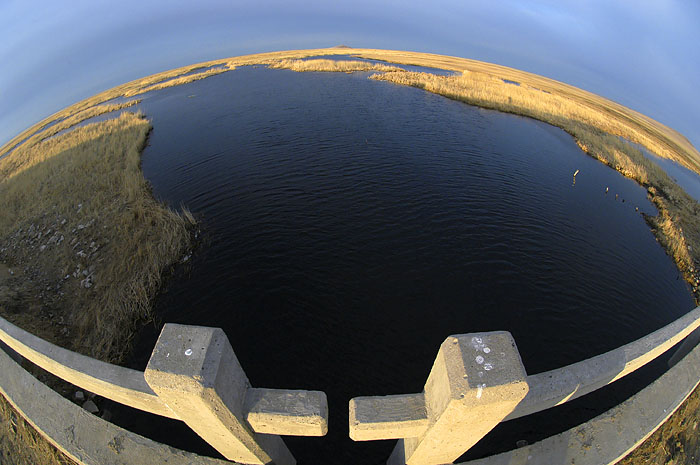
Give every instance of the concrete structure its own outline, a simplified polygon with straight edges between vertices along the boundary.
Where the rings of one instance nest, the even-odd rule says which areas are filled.
[[[531,389],[526,397],[505,420],[510,420],[541,411],[572,400],[594,391],[623,377],[656,358],[683,340],[700,327],[700,306],[670,324],[642,338],[603,354],[564,367],[533,375],[527,377]]]
[[[325,416],[327,411],[325,394],[320,392],[307,393],[303,391],[253,390],[223,330],[215,328],[166,324],[161,333],[144,374],[146,381],[162,401],[198,434],[228,459],[248,464],[261,464],[292,465],[296,462],[280,437],[272,434],[256,434],[246,419],[246,401],[249,391],[248,406],[253,408],[253,415],[268,433],[322,435],[327,431]],[[303,419],[299,424],[292,420]]]
[[[0,392],[31,425],[62,452],[79,464],[88,465],[142,465],[147,464],[192,465],[230,465],[230,462],[197,455],[155,442],[114,425],[88,412],[64,398],[32,376],[4,352],[0,349]]]
[[[551,465],[556,464],[601,465],[614,464],[631,452],[645,440],[671,416],[696,387],[700,379],[700,345],[696,347],[660,378],[634,396],[610,410],[583,424],[539,442],[507,452],[461,464],[462,465]]]
[[[59,347],[35,336],[13,325],[0,317],[0,340],[23,357],[47,371],[73,384],[98,395],[141,410],[163,416],[177,419],[176,415],[159,399],[147,384],[141,372],[103,362]]]
[[[656,382],[610,411],[582,425],[527,447],[472,462],[477,465],[574,463],[579,464],[614,463],[654,432],[690,394],[700,380],[700,347],[693,347],[698,337],[684,339],[700,326],[700,307],[667,326],[643,338],[599,356],[549,372],[526,376],[512,338],[505,332],[465,335],[448,338],[441,347],[422,394],[356,398],[350,401],[350,436],[356,440],[400,438],[390,463],[445,463],[453,460],[497,423],[555,406],[603,386],[631,372],[685,339],[673,360],[678,362]],[[25,332],[0,318],[0,340],[27,360],[87,390],[140,409],[185,421],[228,455],[239,454],[249,463],[295,463],[278,435],[323,435],[327,430],[327,404],[323,392],[251,388],[223,332],[212,328],[166,325],[149,364],[147,376],[140,372],[106,364],[55,346]],[[79,464],[122,464],[159,463],[209,465],[229,462],[198,456],[159,444],[119,428],[91,414],[53,392],[22,369],[12,357],[0,350],[0,391],[39,432]]]
[[[350,437],[357,440],[401,438],[388,461],[389,465],[429,465],[453,462],[507,416],[528,393],[525,370],[513,339],[509,332],[490,332],[450,336],[442,343],[422,395],[354,398],[350,403]],[[404,403],[406,408],[395,408],[399,403]],[[402,412],[397,417],[392,411]]]
[[[327,431],[328,408],[325,393],[317,391],[299,391],[251,388],[249,383],[224,333],[220,329],[178,325],[165,325],[145,373],[105,363],[61,348],[28,333],[0,318],[0,340],[17,353],[46,370],[82,388],[101,396],[141,410],[184,421],[227,458],[250,464],[265,464],[274,462],[278,465],[294,464],[295,460],[278,435],[323,436]],[[56,421],[66,419],[59,409]],[[0,385],[5,382],[3,372]]]
[[[675,360],[692,350],[698,333],[689,336],[700,327],[700,306],[672,323],[643,338],[601,355],[558,369],[529,376],[522,370],[524,390],[523,397],[519,398],[517,389],[505,390],[503,397],[496,397],[494,408],[488,406],[489,397],[485,396],[487,386],[513,383],[518,386],[517,375],[503,381],[489,380],[483,383],[467,384],[456,388],[461,400],[470,407],[461,412],[456,408],[446,415],[440,410],[442,403],[431,400],[445,395],[457,386],[454,382],[455,377],[435,375],[440,372],[451,373],[444,368],[450,337],[443,343],[422,394],[375,397],[360,397],[350,400],[350,438],[359,441],[398,438],[398,443],[388,462],[389,465],[451,463],[501,421],[505,421],[538,412],[572,400],[602,387],[632,372],[660,355],[687,337]],[[500,333],[485,333],[455,337],[452,343],[461,348],[464,337],[471,336],[474,349],[482,348],[485,353],[474,356],[474,361],[485,368],[493,349],[490,335]],[[637,417],[642,426],[629,433],[641,442],[639,431],[647,427],[643,437],[649,436],[662,422],[655,419],[647,421],[631,412],[627,424],[634,424]],[[663,400],[678,406],[697,384],[698,376],[692,375],[689,381],[681,386],[684,394]],[[460,350],[460,356],[452,355],[449,360],[464,360],[464,380],[474,379],[468,368],[469,354]],[[511,354],[504,350],[504,365],[511,364],[516,366],[520,359],[513,341]],[[468,400],[478,398],[481,402],[469,405]],[[632,399],[627,402],[637,406],[642,405]],[[588,423],[578,428],[580,432],[587,428]],[[483,371],[484,378],[493,370]],[[618,422],[616,428],[621,429],[624,424]]]

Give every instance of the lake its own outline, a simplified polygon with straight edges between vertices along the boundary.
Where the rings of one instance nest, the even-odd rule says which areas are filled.
[[[581,152],[569,135],[549,125],[523,117],[479,109],[420,90],[367,79],[368,74],[302,73],[246,66],[200,81],[147,94],[139,106],[155,126],[143,155],[143,170],[157,197],[176,208],[185,204],[201,222],[203,241],[189,261],[179,269],[156,304],[159,321],[222,327],[254,387],[323,390],[328,396],[330,415],[327,438],[284,438],[299,463],[383,463],[395,441],[353,443],[348,437],[348,402],[351,397],[421,392],[441,342],[451,334],[508,329],[514,336],[528,374],[560,367],[608,351],[652,332],[695,307],[686,283],[647,227],[642,214],[657,214],[641,187]],[[535,440],[540,433],[566,427],[566,422],[596,415],[591,403],[547,411],[500,438],[487,440],[473,455],[513,448],[515,438]],[[160,423],[123,410],[115,411],[115,421],[160,440],[198,451],[212,452],[173,423]],[[611,406],[652,379],[664,367],[657,367],[598,397]],[[159,330],[151,325],[140,335],[131,366],[144,369]]]

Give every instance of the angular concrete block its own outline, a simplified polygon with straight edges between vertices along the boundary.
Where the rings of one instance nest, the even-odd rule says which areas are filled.
[[[423,393],[416,394],[363,397],[354,398],[350,401],[349,410],[349,419],[350,437],[355,441],[363,441],[404,438],[419,436],[425,432],[429,424],[425,403],[425,397]]]
[[[296,462],[279,436],[256,434],[245,421],[245,404],[246,392],[250,386],[247,378],[236,357],[224,332],[218,328],[166,324],[162,330],[144,374],[146,381],[161,400],[198,434],[228,459],[247,464],[267,464],[273,462],[277,465],[292,465]]]
[[[318,391],[269,389],[252,388],[247,391],[245,409],[247,413],[246,418],[253,430],[259,433],[298,436],[324,436],[328,430],[328,407],[325,393]]]
[[[475,333],[447,337],[441,346],[425,386],[425,400],[429,424],[426,432],[420,436],[400,441],[389,463],[393,464],[424,465],[451,463],[477,442],[515,408],[528,392],[527,376],[514,340],[507,331]]]

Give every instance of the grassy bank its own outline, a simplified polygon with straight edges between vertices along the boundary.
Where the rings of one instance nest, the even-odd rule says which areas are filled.
[[[0,301],[0,311],[6,318],[44,338],[63,346],[102,360],[118,362],[126,352],[136,321],[150,317],[150,304],[158,288],[163,271],[178,259],[190,243],[186,219],[154,201],[140,168],[140,155],[150,128],[149,122],[137,115],[126,113],[119,118],[78,128],[70,132],[17,151],[0,162],[0,195],[4,203],[4,214],[0,218],[0,260],[12,273],[3,283],[10,294]]]
[[[346,73],[360,71],[378,71],[382,72],[397,71],[402,71],[398,67],[372,63],[364,61],[352,60],[308,59],[310,60],[292,59],[285,59],[272,63],[269,67],[275,69],[289,69],[298,72],[309,72],[313,71],[322,72],[344,72]]]
[[[100,359],[118,363],[126,355],[137,324],[151,317],[151,305],[165,271],[190,247],[188,227],[194,221],[171,211],[154,200],[139,168],[140,154],[151,126],[142,116],[127,113],[108,121],[75,128],[77,124],[94,116],[122,109],[136,102],[105,103],[117,97],[126,97],[196,81],[246,65],[261,64],[298,71],[379,71],[374,79],[413,86],[479,106],[531,117],[557,126],[572,134],[581,149],[644,186],[661,214],[645,219],[692,286],[697,300],[700,257],[699,205],[633,146],[620,138],[641,144],[654,153],[700,172],[700,154],[680,134],[638,113],[587,92],[542,77],[504,67],[458,58],[416,53],[365,49],[336,48],[266,53],[200,63],[135,80],[83,100],[39,122],[0,148],[0,177],[0,195],[5,205],[0,220],[0,314],[15,324],[49,341]],[[40,454],[15,463],[70,463],[44,448],[0,397],[0,451],[22,449]],[[454,77],[408,72],[392,66],[353,60],[300,60],[310,56],[338,54],[459,71]]]
[[[478,73],[513,82],[551,94],[557,95],[570,101],[595,110],[605,115],[608,121],[619,128],[623,128],[624,133],[615,134],[645,146],[652,152],[661,157],[671,159],[700,174],[700,153],[683,135],[651,118],[624,106],[600,96],[555,80],[523,71],[499,65],[462,58],[422,53],[386,50],[365,49],[341,50],[332,49],[336,52],[369,59],[382,60],[399,64],[409,64],[454,71],[461,74],[465,71]]]
[[[119,363],[128,352],[137,325],[151,317],[152,301],[157,292],[164,272],[181,257],[190,245],[190,220],[170,210],[154,200],[140,169],[140,155],[150,129],[150,123],[139,115],[125,113],[115,119],[88,125],[34,144],[20,147],[0,162],[0,196],[5,210],[0,217],[0,314],[11,322],[53,343],[102,360]],[[57,463],[48,443],[37,447],[36,436],[31,434],[3,399],[0,414],[3,418],[0,433],[0,446],[4,452],[15,451],[18,463],[32,463],[36,454],[42,458],[33,463]],[[66,387],[52,383],[66,394]]]
[[[622,465],[697,465],[700,461],[700,436],[698,432],[700,421],[700,386],[699,386],[667,421],[645,441],[618,463]]]
[[[700,294],[698,286],[700,281],[700,205],[681,188],[657,165],[644,156],[641,151],[621,138],[622,137],[656,148],[651,142],[651,137],[632,129],[621,120],[610,117],[608,113],[594,106],[589,106],[560,95],[484,73],[466,71],[460,75],[444,76],[427,73],[396,71],[371,75],[371,79],[416,87],[456,100],[481,107],[526,116],[557,126],[572,135],[582,150],[640,184],[647,189],[648,195],[659,211],[659,215],[645,217],[661,245],[674,260],[693,291],[696,302],[700,305]]]
[[[72,118],[79,118],[81,113],[92,115],[82,119],[82,120],[108,112],[134,105],[135,101],[118,104],[102,104],[116,98],[133,96],[160,89],[189,83],[235,69],[233,65],[229,66],[226,62],[210,62],[171,70],[132,81],[100,93],[76,103],[42,120],[16,136],[0,148],[0,158],[17,148],[25,145],[27,140],[37,137],[44,129],[51,130],[51,125],[62,124]],[[78,122],[73,122],[69,127]]]
[[[117,104],[108,104],[98,105],[79,112],[76,114],[57,121],[45,129],[36,132],[16,147],[19,150],[26,151],[38,143],[52,137],[61,132],[69,129],[91,118],[106,114],[127,108],[138,104],[141,100],[132,100]],[[21,163],[25,157],[21,156],[13,158],[13,163]],[[9,169],[5,167],[6,172]]]
[[[235,67],[223,65],[218,67],[195,73],[169,79],[149,85],[143,83],[135,88],[124,92],[123,96],[131,96],[175,86],[189,83],[235,69]]]
[[[602,97],[566,84],[541,76],[503,66],[463,58],[414,52],[374,49],[357,49],[343,46],[331,48],[270,52],[213,60],[171,70],[142,78],[117,86],[76,103],[48,117],[19,134],[0,149],[0,157],[24,139],[52,123],[65,117],[115,98],[141,93],[150,86],[187,75],[186,83],[203,77],[208,68],[219,67],[219,72],[225,72],[238,66],[259,65],[273,65],[282,60],[291,60],[319,56],[345,55],[399,64],[423,66],[459,72],[466,70],[492,75],[561,96],[568,99],[603,111],[607,116],[630,128],[630,133],[636,133],[647,139],[646,144],[629,135],[623,136],[646,147],[659,156],[672,159],[700,174],[700,154],[685,137],[676,131],[644,115]]]
[[[11,405],[0,394],[0,464],[7,465],[74,465],[75,463],[59,451],[45,439],[13,409]]]

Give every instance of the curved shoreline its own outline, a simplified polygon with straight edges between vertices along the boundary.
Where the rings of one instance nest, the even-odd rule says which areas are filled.
[[[43,120],[22,133],[0,148],[0,158],[12,151],[56,121],[64,121],[76,114],[119,97],[127,97],[169,86],[183,84],[248,65],[263,65],[292,68],[295,60],[323,55],[342,55],[406,65],[415,65],[457,72],[491,86],[490,94],[476,99],[457,86],[443,85],[456,77],[401,71],[383,71],[372,78],[413,86],[470,104],[538,119],[561,128],[573,136],[583,151],[634,180],[647,190],[650,198],[659,211],[659,216],[646,219],[658,241],[677,265],[691,289],[696,303],[700,304],[700,205],[676,184],[655,164],[629,146],[612,139],[623,138],[643,146],[658,157],[670,159],[695,172],[700,174],[700,153],[678,132],[640,113],[607,99],[558,81],[504,66],[456,57],[404,51],[335,47],[331,48],[260,53],[209,61],[162,72],[120,85],[79,102]],[[564,113],[538,108],[539,100],[555,98],[569,106]],[[520,90],[537,94],[531,101],[511,102],[509,98],[515,87],[514,82]],[[328,71],[328,60],[324,60],[324,70]],[[304,66],[304,71],[311,71],[314,67]]]
[[[459,72],[464,76],[493,85],[491,99],[476,99],[463,92],[468,86],[460,90],[458,78],[411,72],[379,66],[370,68],[381,73],[375,79],[413,86],[470,104],[529,117],[557,126],[572,135],[582,150],[643,186],[660,213],[657,217],[645,217],[661,245],[672,258],[691,286],[696,302],[700,303],[700,206],[658,168],[654,169],[642,154],[632,151],[633,147],[620,141],[621,136],[646,147],[658,156],[671,159],[700,174],[700,153],[679,133],[639,113],[611,101],[560,82],[507,67],[460,58],[420,53],[367,49],[333,48],[264,53],[216,60],[167,71],[118,86],[77,103],[45,119],[18,135],[0,148],[0,188],[18,174],[46,161],[33,155],[27,155],[30,148],[67,140],[86,130],[74,128],[83,116],[120,110],[132,103],[114,104],[109,101],[202,79],[246,65],[268,65],[272,67],[292,67],[294,60],[322,55],[344,55],[405,65],[415,65]],[[584,121],[547,112],[538,114],[525,102],[512,102],[516,87],[544,98],[548,95],[572,102],[586,113],[601,115]],[[127,320],[143,317],[149,310],[141,304],[130,306],[131,315],[126,315]],[[157,277],[178,258],[176,253],[158,265]],[[147,278],[150,296],[159,286],[159,278]],[[120,358],[111,348],[102,354],[91,354],[99,358]],[[347,72],[364,69],[358,65],[324,71]],[[26,240],[39,247],[38,239],[25,230]],[[52,319],[40,319],[36,325],[56,325]],[[67,210],[64,218],[70,226],[75,221]],[[51,138],[57,127],[67,132]],[[79,274],[82,287],[87,288],[84,284],[89,277]],[[307,63],[299,71],[314,71]],[[56,225],[47,223],[44,227],[56,229]],[[128,341],[130,334],[121,334]]]

